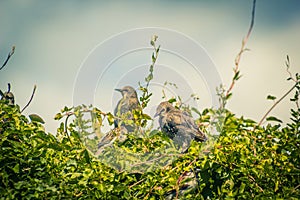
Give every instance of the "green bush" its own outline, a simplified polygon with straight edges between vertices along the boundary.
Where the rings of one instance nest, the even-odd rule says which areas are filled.
[[[187,153],[179,155],[177,159],[165,166],[144,172],[129,172],[125,170],[119,170],[103,163],[91,155],[90,151],[84,146],[77,130],[76,119],[66,126],[69,131],[67,135],[64,122],[58,129],[56,136],[46,133],[43,127],[39,122],[29,121],[20,111],[19,106],[7,104],[6,100],[0,100],[0,145],[1,149],[0,162],[0,189],[1,199],[142,199],[151,199],[178,198],[211,199],[234,199],[239,198],[246,199],[261,198],[298,199],[300,195],[300,137],[299,132],[300,120],[299,107],[295,110],[291,109],[291,123],[284,126],[280,123],[263,127],[259,126],[255,121],[237,117],[227,109],[221,134],[211,148],[206,151],[201,143],[193,142]],[[125,149],[129,145],[137,147],[134,151],[144,151],[142,145],[152,150],[163,146],[161,141],[171,143],[162,132],[157,131],[151,136],[139,138],[128,136],[123,146],[117,143],[113,145]],[[215,110],[207,109],[202,112],[198,120],[203,122],[210,119]],[[297,103],[300,89],[298,81],[296,93],[293,101]],[[56,115],[62,117],[64,112],[70,112],[71,109],[64,108],[61,114]],[[192,172],[193,175],[186,178],[187,174]],[[80,106],[79,110],[87,110]]]
[[[170,139],[163,133],[146,124],[152,118],[142,112],[133,113],[134,119],[129,123],[135,123],[139,128],[121,140],[117,140],[101,152],[98,152],[97,145],[99,138],[103,136],[101,129],[104,120],[108,120],[109,124],[113,124],[115,116],[110,113],[104,113],[96,107],[83,105],[70,108],[65,107],[55,116],[56,120],[66,119],[58,128],[56,134],[46,133],[43,125],[43,120],[37,115],[24,116],[22,112],[29,104],[31,100],[22,110],[12,100],[13,95],[10,91],[10,84],[7,94],[1,91],[0,110],[0,199],[300,199],[300,109],[299,105],[300,83],[300,74],[287,79],[293,82],[293,86],[283,97],[276,101],[270,111],[284,98],[293,91],[295,95],[290,99],[296,106],[290,110],[290,123],[284,125],[281,120],[274,117],[268,117],[268,111],[259,123],[252,120],[237,116],[225,108],[235,82],[240,78],[238,66],[240,58],[245,49],[245,45],[252,30],[254,15],[253,9],[252,22],[247,37],[244,39],[241,50],[237,57],[232,82],[227,92],[222,87],[217,91],[220,99],[220,108],[212,109],[206,109],[201,112],[183,104],[178,108],[198,114],[197,123],[203,124],[202,129],[209,136],[209,140],[204,143],[193,141],[187,153],[178,153]],[[154,49],[149,74],[145,79],[146,87],[140,85],[140,89],[143,93],[140,99],[142,108],[147,107],[152,94],[148,89],[149,84],[153,77],[154,66],[156,62],[160,47],[154,46],[158,36],[154,36],[151,43]],[[4,67],[14,51],[14,46],[6,60],[0,70]],[[262,127],[261,123],[266,119],[274,122]],[[268,99],[275,101],[275,97],[269,95]],[[220,134],[216,137],[213,133],[213,129]],[[289,58],[287,58],[287,70],[289,70]],[[74,121],[69,122],[71,115]],[[168,101],[175,102],[176,98]]]

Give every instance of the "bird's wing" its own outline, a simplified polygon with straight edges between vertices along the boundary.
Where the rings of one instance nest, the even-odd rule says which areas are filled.
[[[207,139],[205,135],[202,131],[201,132],[198,126],[197,126],[194,120],[190,114],[188,112],[184,111],[183,110],[182,115],[184,123],[183,124],[190,129],[189,132],[194,136],[196,140],[201,141],[205,141]]]
[[[131,111],[135,109],[141,109],[139,102],[137,98],[132,98],[134,97],[130,98],[128,101],[128,103],[129,107],[128,105],[129,109],[127,110]]]
[[[116,138],[116,134],[115,136],[114,130],[109,131],[103,138],[102,136],[102,138],[98,144],[98,149],[103,147],[109,144],[115,140]]]
[[[184,119],[181,112],[178,110],[173,110],[173,111],[168,113],[167,120],[168,122],[173,124],[175,126],[180,125],[184,123]]]
[[[185,119],[183,119],[184,121],[187,125],[188,126],[191,128],[198,129],[198,126],[196,125],[194,120],[190,114],[191,113],[189,113],[185,111],[182,112],[182,117]]]

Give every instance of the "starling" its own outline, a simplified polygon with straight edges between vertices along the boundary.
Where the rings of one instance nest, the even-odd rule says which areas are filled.
[[[125,119],[132,120],[133,118],[132,112],[135,110],[141,110],[141,108],[135,89],[130,86],[126,86],[121,89],[114,89],[117,91],[121,92],[122,96],[122,98],[118,103],[114,111],[114,115],[119,119],[115,119],[114,123],[115,127],[125,126],[124,127],[128,130],[126,131],[131,132],[135,129],[133,125],[129,125],[129,123],[127,123],[121,120],[120,119],[122,116],[127,115]]]
[[[182,149],[182,152],[185,152],[189,147],[191,140],[195,139],[197,141],[206,141],[206,137],[204,133],[200,131],[190,114],[184,111],[182,111],[173,107],[172,104],[166,101],[167,102],[161,102],[157,108],[156,113],[154,117],[159,116],[159,122],[161,130],[167,134],[167,136],[171,138],[178,147]]]
[[[122,127],[115,128],[110,131],[104,136],[103,136],[98,144],[98,152],[97,150],[96,155],[99,155],[104,149],[105,148],[112,145],[115,140],[119,140],[120,142],[124,142],[126,139],[127,129],[125,127],[121,126]]]
[[[115,128],[110,131],[103,137],[102,138],[98,144],[98,150],[96,154],[97,155],[98,155],[102,152],[104,148],[111,145],[117,139],[120,141],[125,141],[127,137],[126,136],[127,132],[132,132],[135,130],[135,126],[125,121],[128,120],[132,120],[133,118],[132,112],[135,110],[139,110],[141,109],[135,89],[130,86],[126,86],[121,89],[114,89],[117,91],[121,92],[122,96],[122,97],[119,101],[114,111],[115,118],[114,123]]]

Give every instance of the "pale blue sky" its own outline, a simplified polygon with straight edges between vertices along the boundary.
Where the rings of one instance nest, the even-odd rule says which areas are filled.
[[[30,96],[34,83],[38,87],[34,99],[25,114],[38,113],[45,119],[47,130],[53,131],[57,125],[52,119],[56,112],[66,105],[71,106],[73,102],[74,83],[79,69],[95,47],[112,36],[133,29],[147,27],[157,27],[177,31],[193,39],[204,48],[214,63],[225,85],[229,86],[235,56],[240,47],[241,41],[249,26],[252,0],[208,1],[78,1],[60,1],[14,0],[8,1],[0,0],[0,59],[4,61],[12,45],[17,45],[15,54],[7,66],[0,73],[0,89],[5,90],[8,82],[10,82],[18,104],[22,107],[26,104]],[[268,93],[280,97],[292,84],[285,81],[287,77],[284,66],[285,57],[289,53],[291,60],[293,72],[299,72],[300,66],[299,52],[300,48],[300,2],[296,0],[258,0],[257,5],[255,25],[247,47],[252,50],[244,54],[241,63],[241,72],[243,76],[234,89],[232,98],[228,106],[231,110],[239,115],[259,120],[264,113],[273,103],[266,100]],[[288,122],[290,105],[287,99],[276,108],[272,114]],[[119,98],[118,94],[108,90],[102,93],[96,90],[95,98],[107,99],[113,105],[111,97]],[[141,57],[134,57],[132,61],[135,65],[147,63],[151,50]],[[200,109],[210,105],[206,100],[207,92],[200,93]],[[162,54],[160,58],[162,62],[168,60],[168,56]],[[169,66],[176,65],[170,61]],[[140,61],[143,57],[146,61]],[[104,111],[110,108],[104,107]]]

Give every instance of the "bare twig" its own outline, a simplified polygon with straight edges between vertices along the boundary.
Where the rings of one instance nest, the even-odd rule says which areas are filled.
[[[2,70],[6,65],[11,57],[14,53],[15,49],[15,46],[13,46],[7,57],[5,61],[1,67],[0,70]]]
[[[27,108],[33,99],[36,89],[36,85],[34,85],[33,91],[29,101],[28,102],[21,111],[21,113]]]
[[[242,45],[240,51],[237,55],[235,59],[234,77],[236,77],[237,78],[233,78],[228,90],[227,91],[225,97],[227,98],[229,97],[232,90],[238,78],[239,77],[235,75],[238,75],[239,71],[239,66],[241,57],[243,53],[243,52],[247,50],[245,47],[248,41],[252,31],[254,25],[255,13],[256,4],[256,0],[253,0],[253,2],[252,13],[250,26],[247,34],[244,38],[242,42]]]

